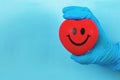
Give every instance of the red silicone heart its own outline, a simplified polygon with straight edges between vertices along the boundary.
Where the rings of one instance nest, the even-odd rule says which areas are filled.
[[[97,41],[98,37],[98,30],[96,25],[92,20],[86,19],[82,19],[84,20],[65,20],[61,25],[59,30],[59,34],[60,40],[63,45],[67,50],[73,54],[78,56],[81,55],[85,54],[87,52],[94,46]]]

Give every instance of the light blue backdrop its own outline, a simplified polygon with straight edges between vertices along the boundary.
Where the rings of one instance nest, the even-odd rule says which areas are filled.
[[[0,80],[120,80],[120,71],[114,72],[106,68],[101,67],[96,65],[81,65],[76,63],[70,59],[70,53],[65,50],[61,44],[59,40],[58,33],[59,26],[63,20],[62,16],[62,12],[61,12],[63,7],[73,5],[86,6],[90,8],[91,10],[99,20],[108,36],[114,43],[120,40],[120,1],[118,0],[0,0]]]

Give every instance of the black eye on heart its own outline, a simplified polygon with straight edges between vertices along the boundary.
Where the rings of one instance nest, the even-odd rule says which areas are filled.
[[[81,28],[80,32],[83,36],[85,33],[85,29],[83,28]]]
[[[73,28],[72,31],[73,34],[75,35],[77,32],[76,28]]]
[[[80,30],[80,34],[83,35],[85,34],[85,28],[81,28]],[[75,28],[74,29],[73,27],[72,32],[75,36],[77,32],[77,29]]]

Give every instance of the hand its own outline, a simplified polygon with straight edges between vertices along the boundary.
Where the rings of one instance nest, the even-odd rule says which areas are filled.
[[[79,56],[72,55],[71,58],[77,62],[81,64],[97,64],[105,66],[113,69],[114,70],[119,70],[120,68],[120,64],[119,64],[120,62],[119,57],[120,59],[119,48],[119,43],[115,44],[112,44],[112,43],[107,37],[101,26],[99,22],[89,9],[85,7],[73,6],[69,6],[71,7],[65,7],[63,10],[63,15],[64,13],[63,17],[66,19],[73,19],[78,20],[85,19],[89,19],[93,20],[96,24],[98,28],[99,35],[98,40],[95,46],[88,52],[85,55]]]

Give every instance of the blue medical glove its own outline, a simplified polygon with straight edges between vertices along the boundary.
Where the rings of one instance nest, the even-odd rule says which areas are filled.
[[[69,6],[71,7],[65,7],[63,10],[63,15],[64,13],[63,17],[66,19],[71,19],[78,20],[85,19],[89,19],[93,20],[96,24],[98,28],[99,35],[98,40],[96,44],[90,51],[85,54],[81,56],[77,56],[73,55],[70,57],[77,62],[81,64],[96,64],[111,68],[111,69],[116,70],[120,70],[120,51],[118,50],[120,50],[119,46],[120,48],[120,43],[113,44],[107,37],[101,26],[99,22],[89,9],[85,7],[73,6]]]

